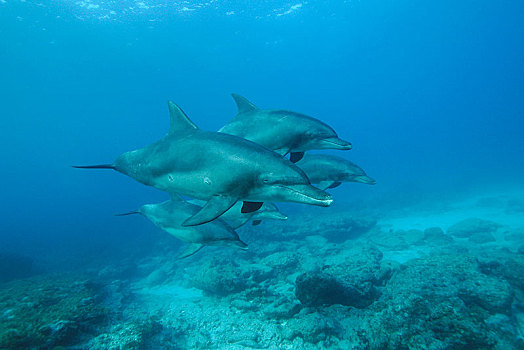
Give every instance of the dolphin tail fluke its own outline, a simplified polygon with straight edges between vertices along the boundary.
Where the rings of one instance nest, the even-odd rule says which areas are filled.
[[[130,211],[132,212],[123,213],[115,214],[115,216],[124,216],[136,214],[140,214],[139,213],[138,211]]]
[[[72,166],[73,168],[88,169],[111,169],[115,170],[115,167],[111,164],[100,164],[98,165],[84,165],[78,166],[74,165]]]

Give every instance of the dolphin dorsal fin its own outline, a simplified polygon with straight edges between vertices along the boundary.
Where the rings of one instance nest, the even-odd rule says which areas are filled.
[[[191,121],[178,105],[171,101],[168,101],[168,104],[170,116],[170,128],[168,134],[178,131],[187,130],[194,130],[198,129],[196,125]]]
[[[258,107],[257,107],[243,96],[233,93],[232,96],[236,103],[238,108],[238,114],[258,110]]]

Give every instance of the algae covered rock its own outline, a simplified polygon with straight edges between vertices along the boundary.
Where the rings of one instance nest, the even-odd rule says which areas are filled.
[[[501,251],[497,252],[491,252],[480,257],[479,258],[479,264],[482,272],[491,276],[504,279],[513,286],[513,287],[524,291],[524,255],[512,253],[510,252]]]
[[[373,244],[378,246],[387,250],[399,251],[409,249],[410,245],[406,239],[407,231],[403,230],[396,230],[392,232],[382,231],[376,231],[371,233],[369,239]]]
[[[259,262],[274,269],[278,272],[292,272],[296,268],[299,263],[299,261],[295,253],[286,251],[281,252],[276,252],[265,257]]]
[[[323,225],[322,231],[321,235],[329,241],[333,243],[340,243],[350,239],[354,239],[367,232],[373,228],[376,224],[376,220],[369,218],[357,218],[340,216],[342,217],[333,217]]]
[[[290,296],[279,296],[281,297],[274,298],[272,302],[266,303],[262,310],[265,316],[269,319],[279,320],[283,319],[287,319],[292,317],[300,311],[302,307],[300,303],[294,297]]]
[[[153,286],[161,284],[167,279],[169,275],[168,274],[166,270],[162,268],[160,268],[153,270],[143,281],[144,285],[149,286]]]
[[[411,229],[406,231],[405,231],[402,236],[406,242],[410,245],[419,245],[423,244],[423,240],[425,235],[424,231],[416,229]]]
[[[391,275],[391,265],[381,263],[383,254],[376,247],[366,244],[349,246],[340,253],[325,259],[325,265],[297,277],[295,295],[305,305],[313,306],[338,304],[360,308],[368,307],[380,295],[376,286],[382,285]]]
[[[487,321],[500,314],[510,315],[513,294],[506,281],[482,273],[478,262],[474,257],[457,255],[439,255],[412,260],[404,265],[402,269],[395,274],[386,285],[381,298],[370,307],[377,313],[377,317],[366,319],[367,323],[377,347],[382,346],[389,349],[404,348],[462,348],[488,349],[495,348],[511,348],[515,339],[502,332],[495,331],[487,325]]]
[[[338,304],[360,308],[364,308],[370,305],[374,300],[378,294],[377,290],[372,285],[365,290],[359,290],[354,286],[342,280],[330,275],[323,273],[306,273],[299,276],[296,281],[296,296],[302,304],[309,306],[317,306]]]
[[[209,294],[213,294],[223,296],[239,292],[248,288],[248,280],[242,278],[242,272],[239,266],[227,260],[211,259],[201,265],[192,278],[192,282],[193,286]]]
[[[481,219],[475,218],[470,218],[461,221],[449,227],[448,232],[450,235],[461,238],[467,238],[471,236],[476,234],[487,233],[492,233],[496,231],[501,225],[492,221],[488,220]]]
[[[237,264],[226,258],[222,258],[214,257],[201,264],[192,272],[193,274],[191,281],[191,285],[209,294],[223,296],[237,293],[248,290],[255,292],[253,289],[259,289],[259,284],[264,281],[273,276],[273,270],[268,266],[261,264],[251,264],[246,261]]]
[[[273,223],[276,227],[280,227],[282,232],[281,236],[290,237],[302,237],[306,235],[318,235],[322,236],[332,243],[341,243],[348,240],[357,238],[369,231],[376,225],[377,220],[369,217],[355,217],[351,216],[346,213],[337,213],[339,214],[325,215],[305,216],[297,218],[289,218],[286,223]],[[276,234],[279,231],[275,230]]]
[[[480,232],[470,236],[468,240],[473,243],[479,244],[483,244],[496,241],[495,237],[491,233],[487,232]]]
[[[504,239],[506,241],[508,241],[516,243],[517,245],[521,245],[524,241],[524,228],[521,228],[517,229],[511,230],[505,234]]]
[[[137,272],[137,266],[135,262],[129,259],[125,259],[116,264],[107,265],[98,272],[97,278],[102,281],[108,281],[115,280],[128,279],[136,276]]]
[[[109,332],[101,334],[89,341],[88,345],[90,349],[112,349],[117,350],[121,349],[134,350],[145,349],[150,348],[149,339],[162,330],[162,326],[158,322],[151,320],[138,322],[125,322],[119,323],[109,329]]]
[[[369,284],[380,285],[384,282],[382,279],[389,274],[384,274],[382,262],[383,254],[378,248],[371,244],[347,244],[338,254],[329,256],[324,259],[324,265],[320,267],[324,273],[329,274],[355,286],[359,289],[365,289]]]
[[[475,309],[474,306],[477,306],[485,310],[490,314],[496,314],[500,313],[505,314],[509,314],[514,297],[513,292],[509,284],[499,279],[480,274],[475,277],[475,279],[462,281],[459,286],[457,296],[470,308]]]
[[[448,235],[445,234],[443,230],[439,227],[429,227],[431,228],[426,228],[424,231],[424,241],[431,245],[437,245],[435,246],[445,245],[453,242],[454,241],[452,237]]]
[[[11,282],[4,285],[0,292],[0,310],[4,310],[0,320],[0,349],[9,349],[66,347],[78,344],[86,334],[96,331],[98,325],[103,323],[106,311],[96,301],[95,291],[91,288],[89,283],[67,278],[49,276],[45,277]]]
[[[295,338],[299,338],[306,342],[316,344],[327,339],[330,337],[337,337],[343,332],[339,322],[331,317],[323,315],[317,312],[309,313],[304,309],[297,317],[292,319],[287,322],[286,326],[283,330],[283,337],[289,341],[295,340]]]

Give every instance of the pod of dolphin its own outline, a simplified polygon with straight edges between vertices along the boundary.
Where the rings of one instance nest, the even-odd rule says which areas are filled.
[[[140,214],[152,221],[156,226],[190,245],[180,257],[190,256],[206,245],[223,245],[247,248],[234,230],[249,221],[256,225],[265,219],[287,219],[272,202],[293,202],[327,207],[333,202],[332,197],[324,190],[338,186],[343,182],[376,183],[360,167],[342,158],[330,155],[314,154],[305,155],[305,151],[326,149],[347,150],[352,148],[351,143],[341,139],[331,127],[317,119],[295,112],[277,109],[260,109],[240,95],[232,94],[238,108],[238,114],[217,132],[204,131],[198,128],[176,104],[169,100],[170,126],[168,133],[157,141],[143,148],[123,153],[111,164],[80,166],[73,167],[88,169],[113,169],[132,178],[141,183],[169,193],[171,197],[168,201],[157,204],[147,204],[135,211],[118,215]],[[194,198],[187,202],[181,195]]]

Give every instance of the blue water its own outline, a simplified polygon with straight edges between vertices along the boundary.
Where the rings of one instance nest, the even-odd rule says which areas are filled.
[[[368,200],[370,205],[409,198],[437,200],[454,194],[494,187],[522,187],[524,175],[524,44],[524,4],[520,1],[266,1],[211,1],[202,3],[158,1],[25,1],[1,0],[0,5],[0,121],[2,156],[0,177],[2,221],[0,225],[2,245],[8,249],[37,254],[74,254],[88,247],[114,249],[152,229],[147,221],[114,219],[114,213],[132,210],[143,204],[164,200],[166,195],[114,172],[83,172],[69,168],[73,164],[109,163],[122,152],[147,145],[164,134],[168,126],[167,99],[177,102],[201,129],[216,130],[234,116],[237,110],[229,94],[236,91],[261,107],[292,109],[318,118],[333,126],[339,135],[353,143],[353,151],[337,152],[363,167],[379,183],[375,186],[344,186],[334,192],[336,201]]]
[[[521,277],[524,270],[524,1],[204,1],[126,0],[0,0],[0,348],[45,348],[78,345],[78,348],[229,348],[255,338],[267,347],[285,344],[289,348],[342,348],[361,342],[362,348],[490,348],[495,342],[481,336],[500,337],[499,348],[523,348],[524,304]],[[166,194],[114,172],[71,169],[71,165],[110,163],[123,152],[140,148],[164,136],[169,124],[167,100],[178,103],[200,129],[218,130],[237,113],[230,93],[239,93],[261,108],[287,108],[323,120],[354,145],[351,151],[324,151],[356,162],[378,183],[376,185],[345,184],[333,190],[334,208],[317,208],[298,204],[277,204],[289,217],[289,221],[244,227],[238,232],[251,249],[205,248],[191,259],[176,261],[180,243],[139,216],[113,216],[168,199]],[[340,278],[344,285],[359,278],[383,294],[372,295],[370,305],[317,307],[307,303],[307,278],[313,286],[330,288]],[[153,321],[162,326],[151,332],[144,326],[142,347],[134,347],[132,326]],[[250,333],[236,339],[231,328]],[[4,279],[14,279],[11,289],[2,288]],[[72,281],[53,272],[72,273]],[[466,329],[460,334],[440,329]],[[170,347],[162,343],[167,339],[178,345]],[[314,274],[321,268],[324,280]]]

